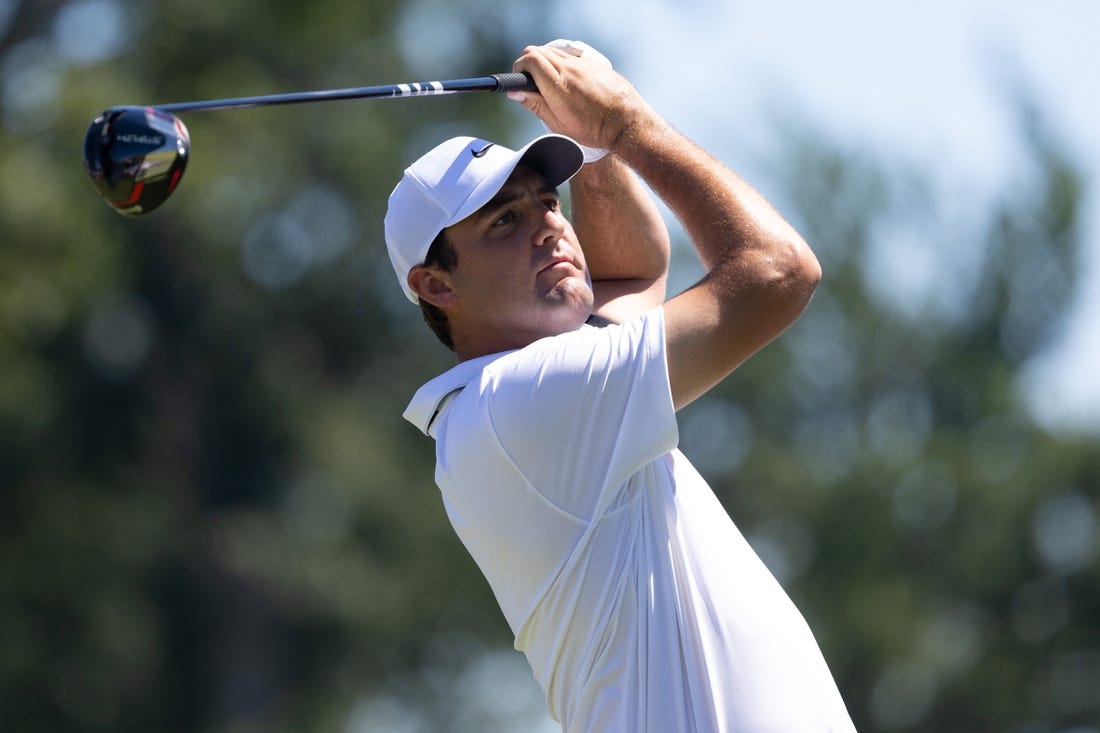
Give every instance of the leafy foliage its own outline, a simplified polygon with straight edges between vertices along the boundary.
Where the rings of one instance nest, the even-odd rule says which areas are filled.
[[[485,583],[448,528],[432,480],[432,445],[399,417],[411,392],[450,360],[394,286],[380,240],[384,200],[407,160],[445,135],[467,130],[512,140],[521,122],[512,107],[489,95],[363,104],[352,102],[188,116],[194,158],[179,190],[161,211],[126,221],[103,207],[79,171],[79,145],[90,117],[110,104],[233,96],[506,71],[520,46],[544,34],[544,18],[527,9],[504,30],[469,21],[488,12],[477,3],[215,3],[23,0],[0,26],[0,241],[0,717],[7,731],[350,731],[363,701],[384,694],[418,708],[421,730],[490,730],[502,723],[455,717],[470,701],[437,682],[456,653],[508,648],[507,629]],[[1097,550],[1100,456],[1095,437],[1046,434],[1028,417],[1015,386],[1020,367],[1042,350],[1072,291],[1080,249],[1081,176],[1035,119],[1024,114],[1020,133],[1034,164],[972,231],[938,208],[920,172],[899,173],[806,130],[786,128],[777,184],[790,193],[792,214],[825,263],[826,280],[801,322],[682,416],[682,446],[707,474],[727,507],[804,610],[823,645],[861,730],[1044,731],[1099,723],[1100,648]],[[422,65],[446,52],[464,61],[445,73]]]

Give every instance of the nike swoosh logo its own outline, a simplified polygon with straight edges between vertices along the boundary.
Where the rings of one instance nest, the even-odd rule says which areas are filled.
[[[493,147],[494,143],[490,143],[478,151],[473,151],[472,149],[471,153],[474,158],[481,158],[486,155],[486,154],[491,147]]]

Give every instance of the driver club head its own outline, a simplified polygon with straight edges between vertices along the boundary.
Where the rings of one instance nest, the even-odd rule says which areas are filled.
[[[111,207],[123,215],[134,216],[148,213],[163,203],[177,186],[185,170],[190,150],[189,134],[184,124],[172,114],[150,107],[121,106],[107,109],[93,120],[88,129],[84,143],[83,156],[86,172],[97,191]]]

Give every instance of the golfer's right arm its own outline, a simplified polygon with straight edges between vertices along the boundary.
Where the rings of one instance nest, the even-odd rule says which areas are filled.
[[[616,72],[542,47],[528,47],[513,68],[533,74],[541,93],[524,103],[530,110],[585,145],[607,149],[633,168],[680,219],[707,271],[699,282],[665,304],[667,355],[673,398],[677,410],[699,397],[792,324],[806,307],[822,273],[817,259],[798,233],[753,189],[729,169],[674,129],[642,99],[632,85]]]
[[[763,197],[732,171],[669,126],[667,122],[648,109],[626,129],[611,148],[643,178],[681,220],[707,271],[700,281],[665,304],[667,354],[673,397],[677,410],[696,399],[792,324],[805,309],[821,276],[820,264],[806,243]]]

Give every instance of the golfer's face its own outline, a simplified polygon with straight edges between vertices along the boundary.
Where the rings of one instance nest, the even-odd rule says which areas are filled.
[[[589,316],[593,302],[592,290],[586,276],[586,263],[572,227],[560,212],[558,192],[539,173],[521,164],[494,198],[473,215],[448,229],[448,238],[457,253],[458,265],[451,274],[454,288],[458,296],[463,318],[483,329],[489,329],[520,347],[538,338],[574,330]]]

